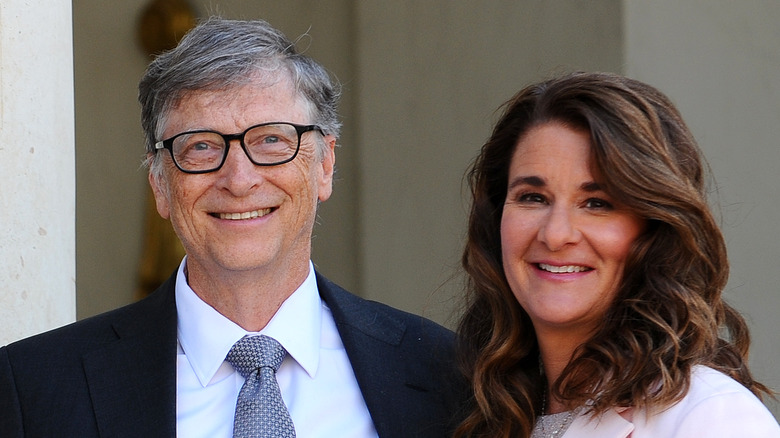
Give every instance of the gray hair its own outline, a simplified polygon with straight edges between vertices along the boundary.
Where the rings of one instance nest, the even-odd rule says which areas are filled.
[[[189,92],[200,90],[225,90],[233,87],[245,85],[283,69],[289,74],[296,91],[307,105],[313,123],[319,125],[325,133],[338,137],[341,125],[337,112],[340,88],[323,67],[311,58],[298,52],[293,42],[265,21],[238,21],[212,17],[200,23],[183,38],[177,47],[160,55],[151,62],[139,84],[139,101],[141,105],[141,122],[145,137],[147,161],[153,171],[159,161],[155,159],[155,143],[160,140],[169,111]]]

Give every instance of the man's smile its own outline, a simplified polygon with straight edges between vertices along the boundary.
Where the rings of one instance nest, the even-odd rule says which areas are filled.
[[[218,217],[219,219],[232,220],[240,220],[251,219],[264,216],[270,213],[275,209],[271,208],[266,208],[264,209],[255,210],[244,212],[222,213],[212,213],[212,216]]]

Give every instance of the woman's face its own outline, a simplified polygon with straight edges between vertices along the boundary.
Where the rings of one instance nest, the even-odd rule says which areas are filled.
[[[614,299],[629,250],[644,228],[644,221],[617,203],[603,188],[599,174],[592,172],[590,135],[587,131],[570,128],[560,123],[552,122],[532,128],[519,140],[510,163],[507,194],[501,224],[501,239],[504,271],[515,297],[529,315],[538,334],[548,331],[564,331],[568,335],[585,337],[596,328]]]

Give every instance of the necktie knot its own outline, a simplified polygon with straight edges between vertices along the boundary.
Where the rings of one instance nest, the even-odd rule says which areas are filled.
[[[264,335],[258,336],[246,336],[235,343],[227,355],[226,359],[245,379],[254,371],[264,367],[271,367],[275,373],[278,370],[286,354],[286,351],[279,342],[272,338]]]

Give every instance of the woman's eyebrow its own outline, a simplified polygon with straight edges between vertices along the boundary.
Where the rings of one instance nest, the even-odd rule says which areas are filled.
[[[588,182],[584,183],[580,186],[583,191],[588,192],[592,192],[603,191],[602,187],[599,183],[595,182]]]
[[[546,184],[544,180],[540,177],[536,176],[520,176],[511,180],[509,186],[510,189],[517,186],[522,185],[528,185],[534,187],[544,187]]]

